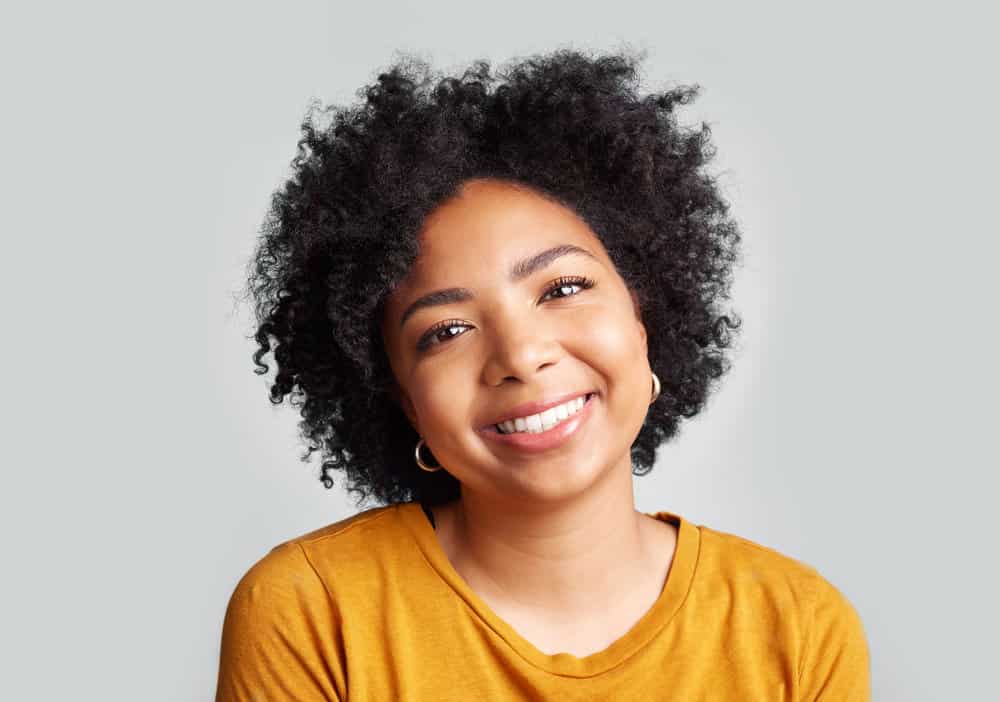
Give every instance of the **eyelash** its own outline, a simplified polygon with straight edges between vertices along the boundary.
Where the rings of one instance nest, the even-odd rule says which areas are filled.
[[[458,320],[448,320],[433,327],[422,336],[417,345],[417,350],[422,352],[432,346],[441,344],[460,335],[460,333],[432,344],[432,341],[438,333],[448,328],[468,325]],[[546,288],[543,299],[554,291],[567,286],[577,286],[584,290],[592,288],[596,283],[590,278],[578,276],[570,276],[557,279]],[[555,299],[560,299],[574,296],[580,293],[575,293]]]

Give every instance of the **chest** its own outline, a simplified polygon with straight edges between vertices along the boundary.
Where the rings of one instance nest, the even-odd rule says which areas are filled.
[[[659,592],[650,591],[637,598],[627,599],[616,608],[596,607],[586,613],[573,616],[554,616],[546,612],[544,616],[487,594],[480,595],[489,607],[523,638],[540,651],[548,655],[567,653],[581,659],[604,650],[628,633],[653,605]]]
[[[614,626],[578,623],[571,627],[566,626],[556,627],[529,617],[519,617],[509,613],[497,612],[506,621],[525,639],[541,652],[551,656],[560,653],[567,653],[579,658],[584,658],[607,648],[629,630],[630,626]]]

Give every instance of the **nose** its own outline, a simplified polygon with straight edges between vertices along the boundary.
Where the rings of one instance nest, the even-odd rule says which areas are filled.
[[[546,329],[536,321],[523,319],[523,312],[522,319],[514,319],[512,315],[500,314],[488,328],[487,355],[483,370],[484,381],[491,386],[497,386],[507,380],[533,382],[535,375],[544,369],[557,363],[563,352],[552,328]]]

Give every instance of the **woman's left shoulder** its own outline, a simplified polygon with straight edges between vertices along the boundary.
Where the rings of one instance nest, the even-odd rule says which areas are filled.
[[[759,582],[773,581],[784,583],[799,590],[803,589],[814,591],[826,586],[832,586],[815,566],[775,548],[739,535],[700,525],[699,529],[701,545],[698,566],[710,569],[720,575],[731,576],[744,576]]]
[[[865,636],[862,622],[854,605],[843,592],[816,566],[745,537],[700,525],[701,545],[698,566],[703,582],[716,582],[717,586],[757,593],[780,606],[787,613],[796,608],[801,613],[804,624],[815,635],[817,629],[822,628],[856,644],[864,643]]]
[[[866,701],[870,699],[870,662],[867,636],[857,609],[842,591],[813,565],[745,537],[698,525],[699,544],[695,584],[699,601],[709,609],[730,613],[751,613],[769,631],[784,630],[796,652],[797,685],[800,691],[799,699],[837,699]]]

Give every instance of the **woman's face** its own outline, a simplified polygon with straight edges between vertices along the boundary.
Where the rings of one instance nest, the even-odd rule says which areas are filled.
[[[388,299],[381,327],[387,354],[398,385],[398,402],[420,434],[436,460],[468,490],[499,500],[547,500],[565,498],[620,470],[631,478],[630,450],[648,411],[651,389],[645,332],[636,303],[597,236],[573,212],[526,189],[500,181],[473,180],[428,217],[420,234],[420,252],[413,269]],[[584,408],[547,432],[504,439],[493,424],[504,417],[538,413],[517,409],[524,403],[591,395]],[[546,256],[531,266],[532,258],[555,247],[577,247],[590,254],[574,252]],[[466,289],[467,294],[446,294],[424,300],[429,293],[456,288]]]

